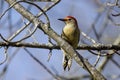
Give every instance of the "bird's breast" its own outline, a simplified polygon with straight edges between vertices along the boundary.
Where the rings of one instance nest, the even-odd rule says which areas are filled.
[[[66,35],[66,36],[70,36],[70,35],[74,34],[75,29],[66,27],[65,26],[63,30]]]
[[[68,41],[74,48],[76,48],[79,41],[79,35],[80,37],[79,29],[75,27],[77,26],[68,26],[70,27],[66,26],[63,28],[64,35],[64,39]]]

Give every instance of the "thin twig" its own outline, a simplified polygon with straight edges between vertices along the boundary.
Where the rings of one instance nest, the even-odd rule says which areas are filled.
[[[48,60],[47,61],[49,62],[52,55],[52,49],[50,49],[48,56]]]
[[[100,60],[101,55],[100,57],[101,52],[99,50],[98,53],[97,58],[94,64],[92,64],[96,67],[97,64]]]
[[[9,48],[5,47],[4,52],[3,51],[4,55],[5,58],[1,61],[0,60],[0,65],[1,65],[7,61],[8,57],[7,50]]]
[[[25,28],[31,24],[31,22],[27,22],[25,26],[24,26],[11,36],[8,40],[9,41],[10,41],[18,35],[21,33],[19,32],[22,32]],[[46,8],[45,6],[44,11],[45,12],[49,10],[57,4],[60,0],[57,1],[52,5]],[[37,16],[38,17],[40,17],[43,13],[44,12],[40,12]]]
[[[62,80],[61,79],[52,73],[43,63],[34,56],[32,54],[27,48],[24,48],[24,49],[36,62],[40,65],[51,75],[56,79],[58,80]]]
[[[35,43],[39,43],[34,35],[30,36],[32,37]],[[31,34],[32,33],[30,29],[28,27],[28,32]]]
[[[49,27],[50,25],[50,21],[47,15],[42,8],[41,8],[37,5],[31,2],[26,1],[24,2],[30,4],[31,4],[35,6],[42,11],[42,12],[46,17],[47,23]],[[31,37],[32,34],[37,30],[37,26],[36,26],[32,33],[18,41],[12,42],[13,43],[17,43],[22,41],[30,37]],[[18,1],[14,3],[1,15],[1,19],[3,15],[11,8],[16,4],[22,2],[23,2],[25,1]],[[4,39],[6,42],[10,42],[8,41]]]
[[[80,33],[83,35],[83,36],[94,44],[98,43],[93,39],[91,37],[87,36],[88,35],[83,32]]]
[[[120,64],[116,62],[113,58],[109,59],[120,69]]]
[[[9,65],[12,61],[14,58],[16,54],[20,49],[21,48],[17,48],[13,53],[11,56],[11,57],[8,58],[8,60],[5,65],[3,69],[0,74],[0,78],[2,78],[3,74],[4,76],[7,71]]]
[[[102,57],[111,55],[115,54],[115,52],[111,53],[103,52],[100,53],[102,54],[98,54],[98,53],[91,51],[93,50],[88,50],[89,52],[95,55],[100,55]]]
[[[12,40],[18,35],[26,28],[31,24],[29,23],[25,23],[27,24],[22,27],[9,38],[8,41],[11,41]]]

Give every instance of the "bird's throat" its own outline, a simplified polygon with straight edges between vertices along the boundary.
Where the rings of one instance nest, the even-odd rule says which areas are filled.
[[[76,29],[75,25],[68,25],[70,24],[66,25],[63,29],[64,33],[68,36],[74,34]]]

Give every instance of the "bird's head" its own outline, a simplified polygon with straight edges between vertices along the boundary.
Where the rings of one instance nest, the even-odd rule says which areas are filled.
[[[70,16],[68,16],[63,19],[57,19],[64,22],[66,23],[64,24],[69,24],[67,25],[72,24],[77,25],[77,21],[74,17]]]

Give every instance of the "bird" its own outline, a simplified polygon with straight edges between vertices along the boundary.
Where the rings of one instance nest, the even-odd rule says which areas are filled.
[[[57,19],[64,22],[65,23],[65,27],[64,25],[62,32],[61,37],[70,44],[73,48],[74,49],[76,49],[78,45],[80,37],[80,29],[79,29],[77,21],[75,17],[71,16],[66,16],[65,18]],[[64,52],[64,49],[61,48],[61,49],[63,52],[63,62],[62,63],[64,71],[65,71],[67,67],[69,72],[70,69],[72,64],[72,57],[69,55],[68,54],[65,50]]]

